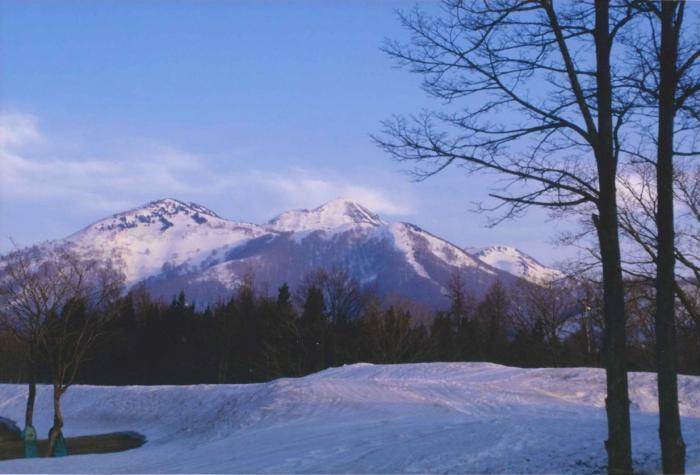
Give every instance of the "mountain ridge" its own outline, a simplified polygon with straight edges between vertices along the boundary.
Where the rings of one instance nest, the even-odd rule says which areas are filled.
[[[199,302],[210,303],[230,295],[241,283],[244,276],[252,274],[256,281],[269,286],[278,286],[285,282],[292,286],[299,284],[306,273],[322,267],[342,267],[361,284],[375,287],[381,295],[400,294],[432,307],[440,307],[446,302],[447,284],[454,272],[461,274],[468,290],[481,297],[497,279],[509,285],[523,279],[529,280],[556,272],[518,250],[518,257],[538,272],[519,272],[514,267],[500,266],[501,262],[471,253],[414,224],[405,222],[386,222],[368,208],[352,200],[337,198],[315,208],[284,211],[264,224],[241,222],[225,218],[204,206],[171,198],[163,198],[100,220],[58,242],[72,242],[87,254],[98,256],[121,256],[128,286],[144,286],[156,295],[168,299],[183,289]]]

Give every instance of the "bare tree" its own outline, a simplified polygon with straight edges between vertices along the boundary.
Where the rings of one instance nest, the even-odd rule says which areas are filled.
[[[626,150],[642,167],[640,191],[633,186],[626,186],[637,209],[631,214],[625,230],[642,249],[654,271],[655,297],[655,336],[656,342],[662,462],[664,473],[683,473],[685,469],[685,445],[682,438],[677,389],[676,295],[682,298],[683,292],[676,280],[676,259],[684,266],[693,267],[692,259],[684,259],[676,242],[676,218],[674,210],[679,197],[674,189],[679,177],[676,169],[678,158],[700,156],[700,150],[697,143],[700,126],[700,55],[698,25],[688,26],[685,1],[663,1],[659,2],[644,2],[634,5],[642,14],[645,21],[644,34],[627,40],[632,52],[632,62],[635,67],[628,79],[630,88],[637,90],[641,99],[634,112],[642,138],[635,150]],[[639,230],[631,223],[635,222],[643,225]],[[689,189],[680,187],[681,194]]]
[[[47,263],[36,261],[41,252],[39,248],[34,247],[22,250],[17,249],[2,258],[0,273],[0,314],[4,329],[12,334],[23,344],[26,354],[28,385],[28,395],[25,414],[25,427],[33,426],[33,417],[40,357],[39,349],[44,340],[47,317],[59,309],[65,292],[64,282],[52,279],[50,273],[45,271]]]
[[[658,199],[658,210],[656,216],[657,237],[656,308],[655,320],[660,424],[660,433],[662,452],[662,462],[664,473],[685,473],[685,444],[682,437],[678,403],[675,301],[675,258],[673,170],[675,114],[683,105],[684,98],[676,97],[683,75],[679,68],[678,59],[685,2],[662,2],[656,11],[661,23],[659,59],[660,66],[659,77],[658,123],[656,173],[656,184]],[[699,47],[694,55],[700,55]],[[700,96],[700,88],[695,94]]]
[[[658,202],[655,181],[655,165],[648,163],[637,163],[626,169],[626,174],[619,177],[620,190],[619,211],[621,230],[628,243],[626,255],[623,264],[623,271],[631,278],[642,281],[653,287],[656,281],[656,269],[658,241],[655,220],[658,213]],[[700,321],[700,313],[692,297],[700,288],[700,167],[689,163],[679,163],[674,166],[675,243],[674,247],[676,274],[673,283],[678,304],[682,306],[683,310]]]
[[[683,169],[676,166],[676,189],[677,203],[681,204],[683,211],[679,219],[680,223],[676,232],[676,261],[683,268],[676,280],[676,291],[680,300],[688,312],[695,315],[695,319],[700,321],[700,310],[697,306],[692,304],[686,293],[685,289],[690,288],[700,292],[700,164],[692,168]]]
[[[569,333],[573,332],[574,327],[573,322],[577,312],[577,300],[573,289],[564,282],[551,281],[542,281],[535,285],[528,282],[521,282],[513,294],[513,309],[511,315],[515,328],[531,333],[536,328],[541,331],[544,341],[551,351],[556,351],[562,340]],[[554,354],[552,360],[556,360],[556,354]]]
[[[580,308],[580,313],[577,318],[579,326],[584,338],[585,346],[585,352],[588,364],[596,364],[598,351],[601,345],[599,336],[603,333],[604,327],[602,286],[598,280],[585,273],[580,273],[573,280],[575,286],[578,292],[578,296],[577,301]]]
[[[124,277],[111,260],[85,258],[67,245],[56,250],[44,264],[44,271],[53,281],[60,282],[63,292],[59,296],[58,304],[46,317],[41,348],[50,367],[53,390],[54,420],[49,439],[48,455],[53,455],[56,443],[64,424],[61,408],[61,398],[74,382],[80,368],[99,339],[103,335],[114,308],[113,304],[123,291]]]
[[[401,21],[412,35],[408,46],[389,41],[386,51],[413,72],[425,76],[423,87],[431,95],[446,102],[443,112],[426,112],[409,120],[400,116],[384,123],[384,133],[375,140],[396,159],[418,162],[417,178],[427,178],[455,163],[470,173],[495,172],[505,179],[504,185],[490,195],[500,202],[494,209],[506,210],[497,220],[520,215],[528,206],[543,206],[558,214],[570,208],[592,212],[602,259],[605,331],[604,340],[607,381],[608,451],[610,473],[632,473],[627,372],[624,298],[616,200],[616,177],[628,116],[636,100],[635,92],[623,87],[627,63],[612,61],[613,55],[622,55],[617,37],[640,13],[628,2],[573,2],[556,9],[552,0],[514,0],[480,1],[445,0],[442,15],[431,16],[420,10],[401,15]],[[472,107],[461,109],[456,106],[460,99],[468,99]]]
[[[358,282],[344,269],[336,265],[327,269],[319,269],[309,272],[305,275],[297,292],[297,301],[303,301],[310,287],[315,287],[323,293],[327,319],[336,322],[347,322],[359,318],[364,304],[365,296]]]
[[[687,315],[699,317],[695,302],[692,297],[693,289],[700,285],[700,257],[697,253],[697,237],[700,232],[700,216],[693,215],[694,199],[692,189],[697,187],[697,171],[690,173],[681,168],[673,171],[675,184],[671,201],[664,204],[658,186],[660,168],[654,164],[640,163],[635,165],[633,174],[620,179],[624,190],[620,206],[621,225],[624,235],[634,244],[625,263],[625,272],[647,288],[648,298],[652,301],[654,338],[657,355],[656,362],[658,377],[663,473],[684,473],[685,445],[682,439],[677,389],[677,346],[676,342],[677,308],[680,304]],[[662,230],[670,225],[674,226],[670,238],[671,253],[661,251],[670,244],[662,240]],[[674,218],[675,208],[681,211],[679,218]],[[670,220],[663,215],[671,213]]]
[[[27,345],[30,370],[30,389],[27,407],[26,425],[31,425],[36,388],[36,368],[40,360],[50,368],[54,395],[54,423],[50,433],[48,454],[52,455],[63,425],[63,419],[60,402],[63,395],[74,381],[79,369],[105,328],[111,305],[121,293],[123,286],[123,277],[111,260],[92,259],[81,256],[69,243],[65,245],[14,251],[4,259],[1,278],[0,296],[7,325]]]

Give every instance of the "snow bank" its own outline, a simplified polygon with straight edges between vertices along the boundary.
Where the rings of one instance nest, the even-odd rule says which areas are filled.
[[[142,448],[114,454],[75,456],[62,459],[0,461],[0,472],[69,472],[152,473],[157,472],[378,473],[551,472],[588,473],[604,470],[606,425],[604,409],[604,372],[596,369],[520,369],[481,363],[439,363],[388,366],[361,364],[331,369],[300,379],[282,379],[263,384],[138,387],[75,386],[63,397],[67,436],[136,429],[149,439]],[[659,469],[655,379],[653,374],[635,373],[630,376],[635,467],[650,471]],[[680,394],[684,433],[688,447],[689,472],[700,472],[700,377],[680,377]],[[27,388],[15,385],[0,385],[0,415],[22,421]],[[43,434],[51,424],[50,388],[39,388],[36,425]]]

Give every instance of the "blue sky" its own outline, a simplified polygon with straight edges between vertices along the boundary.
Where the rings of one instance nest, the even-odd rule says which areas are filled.
[[[410,180],[405,165],[397,164],[373,144],[368,134],[379,131],[379,122],[395,113],[410,113],[435,105],[420,89],[420,79],[396,68],[379,48],[384,38],[404,38],[394,9],[411,7],[411,2],[373,1],[140,1],[2,1],[0,11],[0,250],[10,249],[9,236],[22,245],[65,236],[102,217],[163,197],[194,201],[232,219],[262,223],[287,208],[313,207],[341,195],[367,205],[386,219],[412,222],[457,244],[476,247],[498,244],[514,245],[550,264],[568,252],[551,246],[559,225],[548,221],[543,211],[532,211],[524,218],[487,229],[485,217],[471,213],[472,202],[484,199],[492,179],[468,177],[456,168],[419,184]]]

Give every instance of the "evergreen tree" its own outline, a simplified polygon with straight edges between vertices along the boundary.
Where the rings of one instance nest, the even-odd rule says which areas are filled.
[[[323,369],[326,365],[326,350],[327,322],[325,314],[325,305],[323,293],[320,288],[312,285],[308,288],[300,321],[302,338],[303,352],[305,356],[304,366],[303,368],[305,372],[311,372]]]

